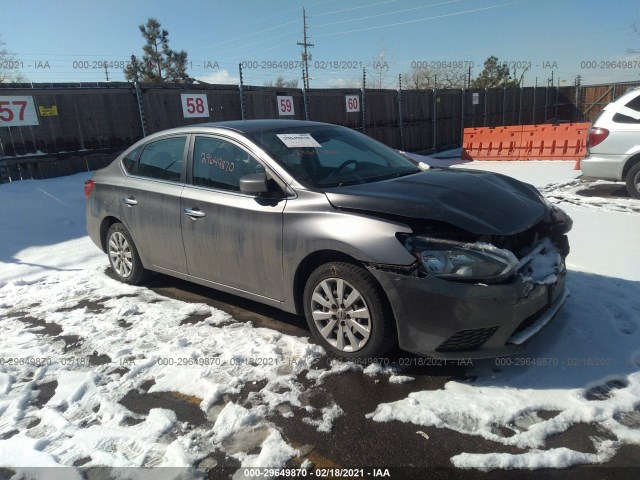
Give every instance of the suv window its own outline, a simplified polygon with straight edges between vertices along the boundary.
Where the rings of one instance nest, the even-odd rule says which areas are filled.
[[[196,185],[237,192],[240,191],[239,183],[241,178],[246,175],[265,171],[263,166],[250,154],[238,146],[228,141],[212,137],[196,137],[194,146],[193,171],[193,184]]]
[[[617,123],[627,123],[640,124],[640,94],[633,99],[626,104],[625,103],[625,107],[635,111],[635,113],[630,111],[616,113],[613,117],[612,120]]]
[[[185,136],[180,136],[159,140],[146,145],[140,157],[136,174],[140,176],[170,181],[179,182],[181,175],[183,160],[184,149],[186,138]]]

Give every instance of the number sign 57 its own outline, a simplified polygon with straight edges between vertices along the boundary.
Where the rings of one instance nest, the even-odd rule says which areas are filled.
[[[183,114],[184,118],[194,118],[203,117],[207,118],[210,116],[206,94],[181,94],[181,99]]]
[[[287,115],[295,115],[293,100],[293,96],[277,96],[278,112],[280,116]]]
[[[32,96],[0,96],[0,127],[9,127],[35,125],[40,125]]]

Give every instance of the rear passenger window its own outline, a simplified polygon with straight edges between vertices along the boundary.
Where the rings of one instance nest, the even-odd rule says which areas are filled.
[[[145,177],[170,181],[179,182],[181,177],[184,149],[186,138],[185,136],[164,139],[153,142],[146,145],[140,157],[136,174]]]
[[[193,179],[193,184],[196,185],[237,192],[240,191],[240,178],[246,175],[265,171],[261,164],[247,152],[238,146],[225,140],[211,137],[196,137],[194,148]]]
[[[627,103],[624,108],[613,116],[612,120],[617,123],[625,123],[640,124],[640,94]]]

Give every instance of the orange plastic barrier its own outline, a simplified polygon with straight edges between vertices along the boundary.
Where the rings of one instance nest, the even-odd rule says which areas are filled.
[[[586,155],[586,136],[590,123],[576,123],[553,125],[546,124],[488,128],[470,128],[464,129],[462,158],[468,160],[578,160]]]

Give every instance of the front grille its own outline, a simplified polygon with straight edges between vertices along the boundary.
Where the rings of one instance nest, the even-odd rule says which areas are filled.
[[[496,326],[488,328],[474,329],[459,331],[450,337],[438,347],[436,349],[437,352],[448,352],[469,351],[477,349],[481,346],[500,328]]]

